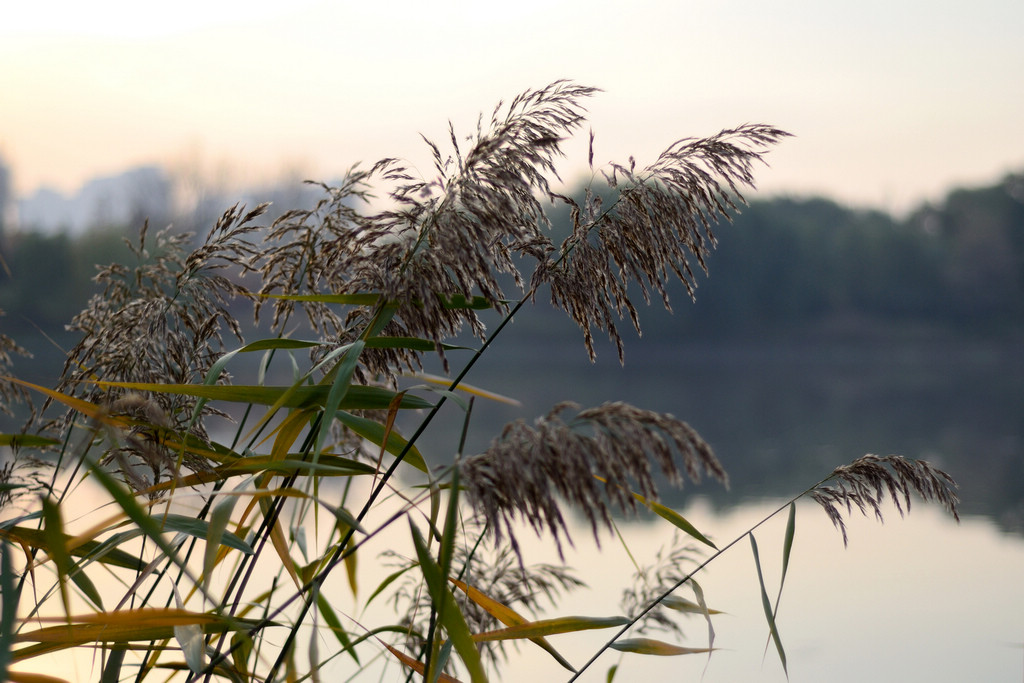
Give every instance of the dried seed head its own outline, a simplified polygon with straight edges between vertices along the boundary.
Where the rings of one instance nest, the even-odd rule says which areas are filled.
[[[880,522],[884,521],[881,508],[887,493],[901,515],[910,510],[912,492],[929,502],[942,504],[959,522],[957,484],[948,474],[921,460],[909,460],[897,455],[881,457],[869,454],[857,459],[853,463],[836,468],[828,480],[811,491],[811,497],[823,507],[830,520],[842,533],[844,545],[848,542],[847,531],[841,510],[844,506],[849,515],[855,506],[865,516],[870,510]]]
[[[571,420],[564,421],[561,414],[578,406],[562,403],[531,427],[520,421],[510,423],[485,453],[462,460],[460,479],[465,486],[470,504],[487,522],[499,541],[506,534],[514,549],[518,549],[513,527],[518,518],[528,522],[538,534],[547,529],[561,549],[561,535],[572,542],[562,514],[563,501],[571,504],[588,518],[596,539],[599,525],[610,526],[613,507],[624,512],[634,512],[638,506],[632,490],[653,501],[659,500],[650,461],[654,461],[671,483],[681,487],[685,475],[696,483],[704,472],[725,483],[727,475],[709,447],[691,427],[669,415],[646,411],[621,403],[607,403],[599,407],[577,412]]]

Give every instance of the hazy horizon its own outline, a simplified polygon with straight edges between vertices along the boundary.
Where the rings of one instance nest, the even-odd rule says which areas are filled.
[[[703,136],[746,122],[769,122],[793,133],[756,173],[761,195],[823,195],[845,204],[901,212],[957,187],[989,184],[1024,166],[1024,89],[1018,84],[1024,49],[1015,29],[1024,23],[1024,3],[990,0],[972,4],[918,1],[828,6],[797,0],[778,6],[753,2],[655,1],[637,2],[627,11],[605,2],[517,2],[515,12],[449,0],[428,5],[406,2],[342,7],[317,0],[204,3],[186,0],[166,10],[113,0],[89,4],[19,5],[0,22],[0,153],[14,170],[14,193],[22,198],[44,185],[69,194],[91,179],[150,163],[218,180],[229,186],[249,186],[287,175],[329,180],[355,164],[389,156],[406,159],[427,176],[433,169],[420,133],[444,144],[449,118],[462,138],[473,132],[480,111],[488,115],[498,101],[564,77],[605,90],[589,103],[598,164],[635,157],[642,166],[680,137]],[[570,185],[586,171],[586,130],[569,145],[560,171]]]

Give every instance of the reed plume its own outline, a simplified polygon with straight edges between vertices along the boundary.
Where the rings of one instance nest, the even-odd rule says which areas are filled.
[[[821,505],[832,522],[842,532],[844,547],[848,542],[847,532],[841,509],[845,508],[847,514],[852,514],[854,507],[866,516],[871,511],[879,522],[883,521],[882,507],[887,495],[902,516],[911,508],[911,493],[916,494],[926,501],[940,504],[959,521],[958,508],[959,499],[956,493],[957,484],[948,474],[921,460],[910,460],[898,455],[880,456],[868,454],[848,464],[836,468],[825,482],[810,491],[811,498]]]

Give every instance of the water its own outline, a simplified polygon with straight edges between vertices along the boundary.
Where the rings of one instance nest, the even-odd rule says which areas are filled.
[[[506,420],[543,415],[555,402],[569,398],[586,406],[621,399],[685,419],[707,439],[732,476],[728,492],[712,484],[666,492],[665,499],[721,544],[737,538],[780,504],[840,466],[868,452],[926,459],[949,472],[961,483],[961,525],[940,510],[917,502],[905,520],[892,508],[885,525],[860,517],[851,520],[849,549],[813,502],[799,505],[797,538],[779,618],[792,681],[1024,680],[1024,470],[1024,352],[1017,345],[986,342],[783,343],[697,343],[628,345],[625,369],[605,360],[591,367],[579,349],[538,345],[496,349],[467,380],[522,400],[522,407],[476,403],[466,453],[482,450]],[[700,680],[709,681],[786,681],[773,646],[761,664],[767,633],[749,542],[744,539],[699,577],[711,606],[729,613],[716,619],[718,651],[708,665],[702,656],[662,658],[625,655],[619,680]],[[634,571],[626,553],[613,538],[605,538],[602,553],[589,546],[588,531],[581,523],[575,536],[584,542],[568,563],[582,568],[593,589],[558,613],[615,615],[620,591]],[[623,530],[631,552],[642,564],[672,535],[666,524],[635,522]],[[757,532],[771,596],[778,585],[784,516]],[[565,680],[549,657],[525,652],[511,664],[505,680]],[[424,447],[436,454],[453,453],[462,417],[456,410],[427,435]],[[571,662],[583,662],[604,639],[584,634],[559,637]],[[582,680],[600,681],[620,654],[606,654]],[[700,646],[708,639],[700,620],[689,620],[687,645]],[[530,550],[551,560],[550,544],[539,540]]]
[[[465,452],[482,450],[508,419],[533,419],[564,398],[592,406],[606,400],[623,400],[684,418],[709,441],[732,476],[729,491],[712,484],[664,492],[666,500],[720,545],[740,540],[698,576],[710,606],[727,613],[714,618],[717,651],[709,662],[703,655],[663,658],[607,653],[581,679],[602,682],[610,665],[622,663],[618,680],[786,681],[773,647],[764,655],[768,632],[746,531],[791,497],[835,468],[867,452],[925,458],[949,471],[961,484],[963,522],[959,525],[937,508],[917,503],[905,520],[893,508],[883,526],[872,519],[850,518],[850,548],[813,502],[798,505],[796,538],[778,620],[789,663],[790,682],[1024,680],[1024,429],[1024,354],[1017,346],[978,342],[811,345],[806,343],[663,343],[628,343],[626,368],[620,368],[606,347],[597,366],[591,366],[579,346],[498,344],[467,381],[519,398],[521,407],[479,401],[474,409]],[[570,596],[552,615],[615,616],[621,591],[635,571],[622,542],[606,535],[599,550],[582,524],[574,520],[576,547],[565,558],[591,586]],[[569,676],[546,654],[527,644],[513,651],[502,680],[566,680]],[[624,521],[619,529],[631,555],[643,565],[673,536],[666,522]],[[756,531],[769,594],[774,598],[779,579],[785,518],[781,515]],[[441,463],[455,451],[461,426],[460,412],[451,405],[421,444],[428,458]],[[359,568],[363,597],[382,579],[375,553],[409,540],[404,523],[366,548]],[[576,666],[587,660],[611,632],[594,632],[551,637],[551,642]],[[558,561],[551,542],[522,535],[528,562]],[[341,573],[324,587],[340,611],[356,605]],[[707,644],[707,629],[700,618],[685,619],[686,645],[700,647]],[[342,681],[354,672],[352,662],[343,656],[325,679]],[[387,610],[359,618],[370,629],[394,618]],[[96,662],[82,661],[75,680],[90,680]],[[387,680],[397,680],[397,665],[389,660]],[[56,660],[54,673],[69,675]]]

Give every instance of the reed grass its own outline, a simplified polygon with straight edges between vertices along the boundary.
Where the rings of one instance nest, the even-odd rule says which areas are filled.
[[[0,551],[0,679],[30,681],[34,664],[73,649],[92,653],[96,680],[334,680],[340,675],[437,680],[500,678],[511,645],[541,648],[575,679],[608,648],[657,655],[708,653],[713,649],[712,615],[693,576],[739,540],[719,548],[693,524],[660,502],[659,481],[675,486],[707,476],[727,484],[727,475],[709,447],[690,426],[675,417],[616,402],[589,408],[562,403],[532,424],[510,423],[483,453],[463,454],[464,438],[452,434],[452,460],[431,469],[417,440],[441,409],[462,410],[469,429],[473,403],[463,380],[517,314],[547,288],[552,303],[574,320],[593,359],[595,329],[625,352],[617,327],[625,318],[639,330],[638,301],[656,297],[668,308],[667,282],[678,278],[693,296],[694,277],[715,245],[714,226],[742,204],[764,154],[788,134],[767,125],[747,125],[672,144],[651,165],[611,164],[593,174],[606,188],[577,201],[553,191],[563,140],[581,130],[594,89],[561,80],[497,106],[464,141],[452,129],[449,151],[431,141],[434,175],[424,180],[395,158],[352,170],[311,209],[287,211],[269,226],[261,223],[267,206],[229,208],[196,247],[189,235],[142,226],[131,263],[101,267],[95,279],[102,290],[70,324],[80,336],[54,389],[7,377],[14,341],[0,335],[0,407],[35,396],[44,402],[19,434],[2,435]],[[517,537],[524,532],[571,544],[566,514],[582,514],[596,538],[609,537],[619,516],[650,510],[681,539],[674,549],[626,578],[622,615],[547,616],[583,580],[566,566],[530,564]],[[855,509],[880,515],[887,494],[902,514],[914,494],[957,512],[953,481],[926,463],[866,455],[799,494],[818,501],[846,538],[843,518]],[[455,339],[467,331],[479,340],[442,392],[403,379],[422,370],[424,354],[438,354],[448,371]],[[564,632],[620,628],[582,667],[566,661],[554,637]],[[654,631],[682,641],[677,615],[703,615],[710,634],[706,648],[653,639]],[[555,203],[570,206],[573,230],[562,242],[552,242],[547,213]],[[251,304],[260,339],[245,340],[239,306]],[[394,617],[367,624],[361,610],[386,601]],[[784,649],[762,579],[767,622],[784,666]],[[399,434],[396,416],[420,410],[414,434]],[[79,514],[87,482],[105,501]],[[379,567],[377,585],[359,586],[359,566]],[[697,547],[715,551],[687,574],[680,563],[700,558]],[[340,596],[327,578],[341,575],[352,596]],[[479,315],[496,311],[501,321],[489,331]],[[408,542],[380,541],[409,526]],[[695,601],[674,594],[686,583],[694,588]]]

